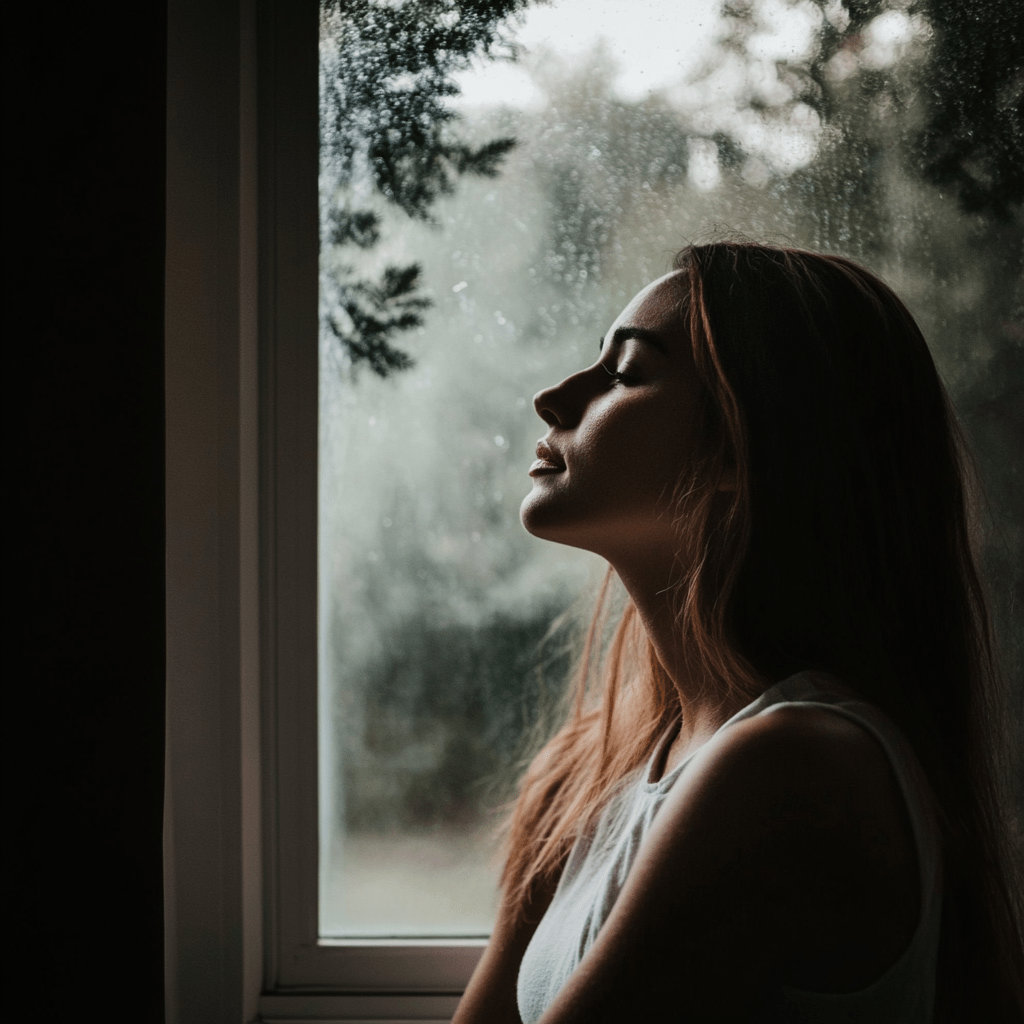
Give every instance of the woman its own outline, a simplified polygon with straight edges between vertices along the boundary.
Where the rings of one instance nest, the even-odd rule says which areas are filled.
[[[600,669],[590,671],[603,617],[599,603],[578,677],[575,712],[529,767],[510,821],[501,910],[494,934],[454,1018],[455,1024],[595,1024],[602,1021],[1020,1021],[1022,963],[1017,887],[1006,851],[993,746],[996,681],[985,608],[968,537],[966,458],[956,421],[919,329],[894,293],[862,268],[840,258],[749,244],[718,244],[684,249],[671,273],[640,291],[611,327],[594,364],[535,396],[535,408],[550,429],[538,446],[521,520],[539,538],[589,549],[606,558],[629,598]]]

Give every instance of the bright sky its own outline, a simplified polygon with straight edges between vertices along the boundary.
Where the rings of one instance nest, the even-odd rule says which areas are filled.
[[[543,106],[544,98],[527,70],[531,58],[547,48],[568,59],[591,51],[603,40],[614,65],[613,90],[624,100],[638,101],[651,92],[662,92],[672,101],[693,111],[695,123],[710,131],[725,128],[753,155],[786,174],[806,164],[814,154],[819,127],[816,116],[800,104],[791,110],[789,122],[766,123],[745,101],[755,92],[762,101],[785,104],[792,93],[777,77],[776,60],[803,60],[811,53],[821,24],[822,8],[808,0],[758,0],[758,30],[746,40],[747,61],[719,60],[715,72],[697,88],[684,84],[713,53],[726,28],[720,13],[724,0],[558,0],[529,7],[514,37],[528,50],[521,63],[483,62],[456,78],[464,92],[453,104],[464,107],[504,104],[527,109]],[[833,77],[844,77],[860,64],[881,68],[895,60],[914,37],[928,32],[923,20],[892,10],[876,17],[863,34],[865,47],[859,55],[843,50],[832,66]],[[711,188],[717,180],[717,157],[695,146],[690,173],[698,187]],[[824,14],[839,24],[845,12],[836,2]]]
[[[602,36],[619,68],[614,90],[624,99],[640,99],[650,91],[672,86],[696,68],[721,31],[720,10],[723,0],[557,0],[550,4],[532,6],[525,12],[525,21],[514,37],[533,53],[547,45],[566,57],[593,50]],[[464,90],[458,105],[489,105],[499,103],[522,107],[535,106],[542,98],[523,67],[503,62],[490,62],[479,65],[457,79]]]

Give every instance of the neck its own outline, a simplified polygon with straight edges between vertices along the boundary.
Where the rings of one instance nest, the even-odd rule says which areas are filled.
[[[675,687],[682,712],[682,724],[676,744],[684,747],[709,735],[740,709],[745,702],[731,695],[723,684],[706,673],[687,653],[677,625],[673,604],[673,581],[665,571],[665,563],[662,559],[656,567],[639,567],[634,563],[627,566],[613,565],[634,604],[648,639],[660,663]]]

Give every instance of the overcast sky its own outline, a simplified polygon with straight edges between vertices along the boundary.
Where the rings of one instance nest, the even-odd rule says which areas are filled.
[[[650,91],[667,88],[695,69],[721,31],[720,9],[722,0],[557,0],[553,4],[531,6],[525,13],[525,22],[514,36],[532,53],[549,46],[566,57],[592,50],[602,36],[618,68],[614,90],[625,99],[640,99]],[[488,105],[498,103],[524,107],[535,105],[541,98],[524,67],[502,62],[487,62],[458,77],[464,91],[459,105]]]

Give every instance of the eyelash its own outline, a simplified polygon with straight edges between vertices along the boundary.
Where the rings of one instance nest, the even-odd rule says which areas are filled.
[[[612,371],[602,364],[601,364],[606,373],[614,381],[625,384],[629,384],[635,382],[636,378],[628,374],[625,374],[618,371]]]

